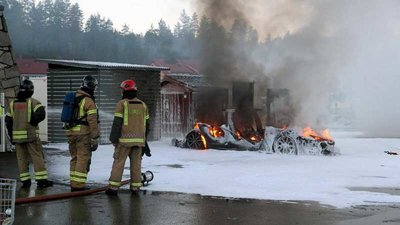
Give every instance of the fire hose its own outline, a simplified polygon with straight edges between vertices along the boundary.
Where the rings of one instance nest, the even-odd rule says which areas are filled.
[[[68,198],[79,197],[88,195],[104,191],[108,188],[108,186],[104,186],[99,188],[81,191],[64,193],[48,195],[31,197],[24,198],[20,198],[16,199],[15,203],[16,205],[28,203],[44,202],[48,201],[65,199]],[[130,180],[126,180],[121,182],[121,186],[125,185],[130,183]]]
[[[81,191],[64,193],[48,195],[31,197],[24,198],[20,198],[16,199],[15,203],[16,205],[28,203],[45,202],[54,200],[58,200],[76,197],[79,197],[93,194],[98,193],[104,191],[108,189],[108,185],[106,186],[94,189],[87,190]],[[151,171],[147,171],[143,173],[142,174],[142,183],[144,184],[148,183],[153,180],[154,175]],[[130,183],[130,180],[125,180],[121,182],[121,186],[125,185]]]

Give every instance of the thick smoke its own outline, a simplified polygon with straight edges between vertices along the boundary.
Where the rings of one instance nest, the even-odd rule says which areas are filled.
[[[400,58],[400,3],[395,0],[376,1],[372,0],[338,0],[334,1],[314,0],[254,0],[250,1],[238,0],[201,0],[198,4],[198,8],[202,13],[215,21],[215,26],[221,26],[228,30],[240,21],[244,26],[256,28],[258,34],[257,39],[260,44],[253,48],[247,44],[237,43],[234,39],[227,42],[215,31],[203,46],[202,58],[203,72],[216,81],[225,82],[238,79],[251,81],[260,76],[269,77],[269,86],[275,88],[289,88],[295,113],[295,125],[302,126],[309,125],[321,128],[337,125],[347,125],[360,130],[370,136],[399,136],[400,124],[397,118],[400,114],[400,94],[397,90],[400,80],[398,63]],[[348,118],[345,124],[334,118],[333,115]]]

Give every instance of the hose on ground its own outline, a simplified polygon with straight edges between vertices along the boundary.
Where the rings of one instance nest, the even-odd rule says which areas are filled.
[[[15,204],[17,205],[29,203],[45,202],[46,201],[59,200],[69,198],[84,196],[104,191],[108,188],[108,186],[104,186],[99,188],[81,191],[56,194],[40,196],[21,198],[16,199]],[[125,185],[130,183],[130,180],[126,180],[121,182],[121,186]]]

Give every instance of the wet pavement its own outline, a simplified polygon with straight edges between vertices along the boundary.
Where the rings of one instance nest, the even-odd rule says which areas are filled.
[[[16,206],[16,219],[14,224],[20,224],[41,225],[45,224],[58,225],[75,224],[79,225],[84,224],[156,224],[205,224],[247,224],[300,225],[369,225],[383,224],[387,225],[400,224],[399,206],[394,205],[386,206],[357,206],[345,209],[338,209],[313,202],[287,202],[241,199],[230,199],[187,194],[143,191],[137,196],[131,195],[127,190],[121,190],[118,197],[109,197],[102,193],[82,197],[38,203],[26,204]],[[15,155],[11,153],[0,153],[0,177],[16,178],[18,174]],[[53,187],[46,189],[37,189],[35,184],[28,190],[17,187],[18,198],[32,196],[42,196],[55,193],[69,192],[69,186],[57,184]]]

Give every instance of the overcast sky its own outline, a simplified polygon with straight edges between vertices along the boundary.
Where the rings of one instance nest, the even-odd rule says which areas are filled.
[[[157,25],[161,18],[165,20],[172,30],[176,23],[182,10],[185,9],[190,16],[194,12],[193,7],[192,0],[114,0],[110,1],[102,0],[71,0],[72,3],[78,3],[83,11],[85,19],[92,14],[99,13],[103,16],[110,19],[114,22],[114,25],[119,31],[124,23],[128,24],[131,29],[136,33],[144,33],[150,28],[151,24]]]

